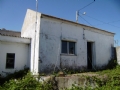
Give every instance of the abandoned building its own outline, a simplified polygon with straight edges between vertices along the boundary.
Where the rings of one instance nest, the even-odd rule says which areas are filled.
[[[26,66],[30,68],[31,72],[35,73],[36,74],[40,72],[51,72],[55,69],[74,69],[76,70],[85,68],[86,69],[92,69],[95,67],[101,67],[107,64],[110,59],[111,61],[112,55],[112,48],[114,45],[114,33],[100,29],[71,21],[52,16],[44,14],[38,12],[36,17],[36,12],[32,10],[28,9],[24,20],[21,32],[17,32],[4,30],[0,30],[0,58],[1,56],[0,63],[0,73],[7,72],[14,72],[15,70],[19,70],[24,68],[24,66]]]

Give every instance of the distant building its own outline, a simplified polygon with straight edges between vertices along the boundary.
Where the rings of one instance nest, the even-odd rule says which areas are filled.
[[[71,69],[75,70],[88,69],[93,69],[97,67],[101,67],[107,64],[110,59],[111,61],[112,55],[112,49],[114,42],[114,33],[103,30],[93,27],[67,20],[52,16],[43,14],[41,13],[37,13],[37,26],[35,26],[36,18],[36,12],[32,10],[28,9],[25,17],[20,37],[20,32],[14,32],[8,31],[4,34],[1,33],[2,30],[0,30],[0,60],[0,70],[1,74],[3,70],[5,72],[10,72],[21,69],[25,66],[30,67],[31,72],[35,73],[36,74],[40,72],[44,72],[47,73],[57,69]],[[13,33],[10,36],[9,33]],[[36,27],[36,31],[35,33],[35,29]],[[1,37],[3,38],[1,41]]]

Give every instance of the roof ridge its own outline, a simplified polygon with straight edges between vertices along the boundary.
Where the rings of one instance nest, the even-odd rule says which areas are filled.
[[[5,30],[0,29],[0,31],[4,31],[15,32],[22,33],[19,31],[9,30],[3,29]]]

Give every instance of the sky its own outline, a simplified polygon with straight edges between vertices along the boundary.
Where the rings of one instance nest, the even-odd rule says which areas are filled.
[[[57,17],[73,21],[76,21],[76,11],[79,10],[79,14],[78,21],[79,23],[91,26],[102,29],[108,31],[116,33],[114,39],[118,41],[118,45],[120,45],[120,0],[82,0],[38,0],[38,12],[39,12]],[[0,0],[0,29],[4,28],[8,30],[21,31],[21,30],[24,20],[25,15],[28,8],[29,9],[36,10],[36,0]],[[89,6],[85,7],[85,6],[89,4],[90,4]],[[85,15],[82,13],[86,12],[86,14]],[[91,4],[89,3],[94,2]],[[84,7],[86,8],[83,8]]]

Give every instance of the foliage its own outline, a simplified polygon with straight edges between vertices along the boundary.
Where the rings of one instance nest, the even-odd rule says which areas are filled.
[[[4,81],[9,81],[11,79],[18,79],[23,77],[28,73],[29,69],[30,68],[23,68],[25,69],[18,71],[13,72],[15,73],[9,74],[5,77],[2,77],[1,75],[0,80],[0,85],[4,84],[6,82]]]
[[[49,82],[40,83],[34,76],[33,78],[33,74],[32,76],[30,72],[28,73],[27,74],[27,75],[21,79],[12,79],[9,81],[4,83],[0,88],[0,89],[5,90],[53,90],[53,87],[52,82],[49,81]]]
[[[39,79],[35,78],[30,72],[27,71],[29,70],[25,68],[24,70],[17,71],[13,74],[10,74],[6,77],[0,77],[0,90],[58,90],[57,82],[55,81],[55,77],[52,77],[51,79],[46,82],[39,82]],[[110,61],[108,66],[110,67],[109,68],[109,69],[101,71],[95,72],[93,73],[100,75],[98,76],[87,76],[85,77],[87,80],[88,85],[84,86],[80,86],[75,84],[71,86],[73,87],[69,89],[64,89],[67,90],[120,90],[120,67],[118,64],[117,67],[114,60],[112,61]],[[94,87],[89,84],[91,80],[97,84]],[[71,71],[66,72],[71,74],[75,72],[71,70]],[[59,73],[55,73],[54,72],[55,76],[59,76]],[[112,66],[110,66],[110,65],[114,65]],[[114,64],[110,64],[113,63],[114,63]]]
[[[117,60],[111,59],[108,63],[106,67],[106,69],[112,69],[116,67],[117,65]]]
[[[80,86],[73,85],[71,89],[65,89],[68,90],[120,90],[120,66],[118,65],[115,67],[117,68],[105,70],[97,72],[96,73],[100,75],[98,76],[88,77],[88,76],[85,78],[90,79],[95,82],[96,82],[97,86],[96,84],[96,88],[95,86],[94,88],[89,85],[87,86],[82,87]]]
[[[75,85],[73,84],[71,89],[65,89],[68,90],[82,90],[83,88]]]

